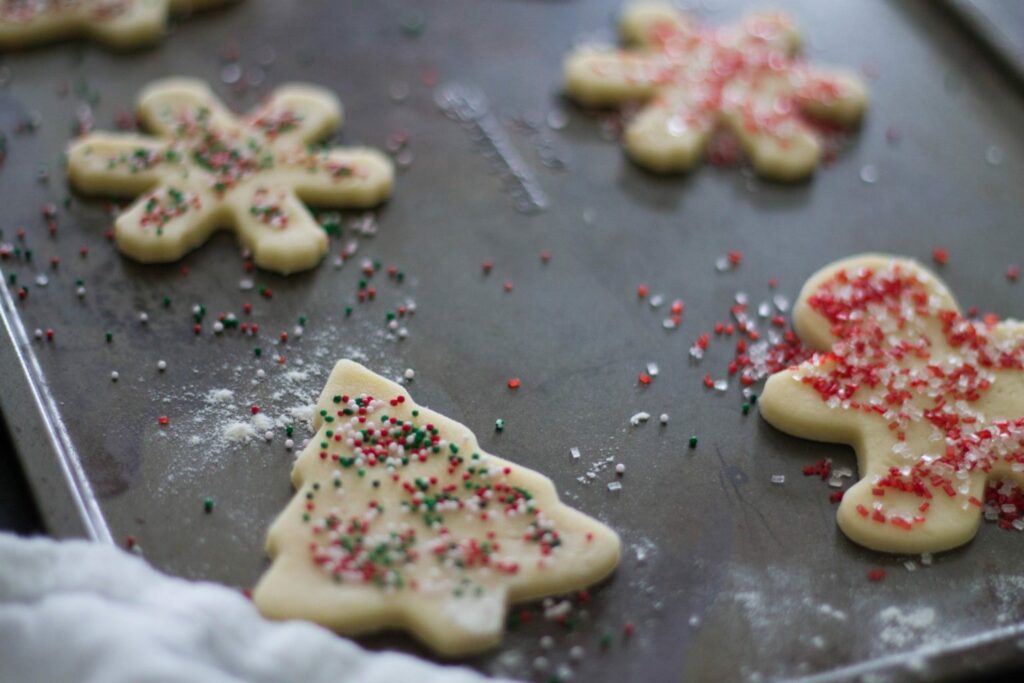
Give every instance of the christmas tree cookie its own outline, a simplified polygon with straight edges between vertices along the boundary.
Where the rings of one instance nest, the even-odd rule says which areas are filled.
[[[87,37],[112,48],[127,49],[154,43],[164,35],[169,14],[183,15],[192,11],[224,4],[230,0],[0,0],[0,49],[16,49],[76,37]]]
[[[332,132],[341,122],[341,105],[331,92],[314,86],[291,83],[277,88],[260,108],[240,119],[228,110],[202,81],[176,78],[155,82],[143,91],[138,106],[141,121],[154,135],[91,133],[73,142],[68,149],[68,171],[71,184],[82,193],[107,196],[140,197],[114,222],[117,247],[129,257],[146,263],[174,261],[205,242],[214,230],[229,226],[252,252],[256,266],[286,274],[314,267],[328,250],[328,237],[303,203],[332,208],[370,208],[390,196],[394,175],[390,159],[371,148],[316,148],[311,145]]]
[[[709,27],[666,4],[639,4],[626,8],[621,19],[621,32],[628,49],[589,45],[578,48],[567,57],[564,68],[565,89],[570,97],[587,106],[618,106],[633,102],[644,102],[644,108],[626,125],[624,141],[628,154],[640,165],[657,172],[686,171],[700,162],[716,129],[723,126],[737,138],[759,175],[786,182],[810,176],[819,162],[823,149],[817,133],[807,120],[818,120],[830,126],[848,126],[858,122],[867,106],[866,85],[850,71],[815,67],[798,57],[800,38],[795,22],[781,13],[750,13],[731,26]]]
[[[318,402],[317,433],[298,458],[292,475],[297,494],[270,529],[267,545],[273,563],[254,591],[255,604],[266,617],[309,619],[346,635],[361,635],[387,629],[406,629],[441,656],[455,657],[476,653],[500,643],[508,604],[584,588],[609,576],[618,564],[621,543],[613,530],[560,502],[552,482],[540,474],[482,451],[467,427],[414,403],[403,388],[350,361],[342,360],[335,367]]]
[[[897,553],[937,552],[970,542],[978,529],[987,494],[999,498],[1001,488],[1024,484],[1024,323],[990,318],[976,322],[963,317],[951,293],[938,278],[914,261],[881,255],[863,255],[833,263],[812,276],[803,289],[794,310],[794,324],[803,341],[818,351],[810,360],[769,378],[759,404],[763,418],[783,431],[806,438],[852,445],[856,449],[860,480],[843,495],[838,511],[839,528],[853,541],[876,550]]]

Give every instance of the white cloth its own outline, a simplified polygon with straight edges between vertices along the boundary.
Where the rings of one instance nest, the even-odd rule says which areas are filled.
[[[406,683],[483,683],[487,678],[464,668],[444,667],[398,653],[372,653],[315,625],[299,622],[276,623],[264,620],[244,596],[223,586],[168,577],[156,571],[139,558],[115,548],[83,541],[56,542],[48,539],[24,539],[0,533],[0,681],[60,683],[150,683],[179,682],[226,683],[295,681],[305,683]]]

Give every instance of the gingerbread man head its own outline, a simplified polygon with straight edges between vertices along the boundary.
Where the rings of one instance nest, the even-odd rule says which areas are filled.
[[[1024,483],[1024,324],[1014,321],[973,321],[963,317],[952,295],[936,276],[914,261],[881,255],[864,255],[833,263],[812,276],[803,289],[794,310],[794,324],[803,341],[819,352],[803,364],[771,376],[760,401],[763,418],[781,430],[805,438],[853,445],[857,453],[860,480],[844,494],[837,513],[840,527],[850,539],[875,550],[899,553],[935,552],[954,548],[971,540],[979,527],[987,484],[1005,481]]]

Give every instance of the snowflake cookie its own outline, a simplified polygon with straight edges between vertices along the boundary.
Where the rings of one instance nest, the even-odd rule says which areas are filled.
[[[328,237],[303,203],[333,208],[366,208],[380,203],[390,195],[394,176],[392,163],[382,153],[370,148],[315,148],[310,145],[333,131],[341,120],[341,106],[332,93],[314,86],[295,84],[278,87],[262,106],[241,120],[218,101],[204,82],[186,79],[169,79],[152,83],[140,96],[139,113],[143,124],[156,135],[92,133],[71,143],[68,153],[68,169],[71,185],[88,194],[141,197],[115,221],[115,237],[120,251],[141,262],[172,262],[206,241],[215,228],[231,226],[252,254],[256,266],[286,274],[314,267],[328,250]]]
[[[297,459],[292,478],[298,493],[269,530],[267,548],[274,561],[255,589],[254,601],[268,618],[305,618],[350,636],[394,628],[408,630],[438,654],[451,657],[473,654],[500,643],[508,604],[581,589],[611,575],[619,560],[621,543],[613,530],[560,502],[552,481],[540,474],[482,451],[472,433],[464,426],[426,408],[418,407],[402,387],[346,359],[337,363],[317,404],[317,434]]]
[[[0,49],[15,49],[75,37],[86,36],[113,48],[127,49],[156,42],[164,33],[169,14],[184,14],[197,10],[224,4],[230,0],[0,0]]]
[[[570,97],[587,106],[612,106],[638,101],[646,104],[625,129],[625,147],[635,162],[655,172],[687,171],[701,160],[717,127],[722,124],[737,139],[760,176],[789,182],[812,175],[822,155],[822,145],[810,119],[840,127],[858,123],[868,101],[865,84],[850,71],[813,67],[798,57],[799,34],[793,20],[780,13],[750,13],[732,26],[708,27],[666,4],[640,4],[626,8],[621,20],[621,34],[631,48],[620,50],[605,46],[582,46],[571,53],[565,61],[565,87]]]
[[[838,511],[838,525],[851,540],[872,549],[899,554],[943,551],[969,542],[978,530],[988,486],[1024,484],[1024,323],[1008,320],[968,321],[943,283],[917,262],[883,255],[862,255],[831,264],[812,276],[804,287],[794,310],[794,324],[803,341],[818,352],[809,360],[769,378],[759,404],[764,419],[781,430],[804,438],[852,445],[857,453],[860,480],[843,495]]]

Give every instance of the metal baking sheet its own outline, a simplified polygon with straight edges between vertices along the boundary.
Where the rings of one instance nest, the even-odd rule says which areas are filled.
[[[742,411],[739,391],[707,392],[700,378],[724,370],[731,350],[720,344],[698,365],[686,353],[695,338],[725,316],[738,290],[758,303],[774,290],[793,299],[806,276],[834,259],[870,249],[927,259],[938,245],[951,253],[943,275],[966,307],[1020,317],[1023,285],[1007,281],[1006,267],[1024,259],[1022,95],[946,17],[925,3],[781,1],[801,19],[812,58],[860,67],[872,78],[869,118],[838,159],[805,185],[779,186],[755,180],[746,170],[705,167],[681,177],[653,177],[626,161],[602,117],[585,113],[559,98],[560,60],[576,39],[586,34],[611,36],[616,2],[458,1],[247,3],[182,22],[163,46],[127,56],[76,43],[5,56],[0,64],[0,127],[9,139],[0,178],[3,237],[33,256],[0,262],[4,275],[30,287],[24,302],[10,285],[3,292],[2,405],[48,526],[56,535],[83,535],[124,544],[131,535],[154,566],[182,576],[250,587],[267,564],[261,548],[266,527],[292,494],[282,425],[269,440],[232,441],[253,426],[250,405],[306,434],[296,411],[315,397],[335,359],[351,356],[392,377],[414,367],[413,395],[475,429],[485,448],[551,475],[566,501],[614,526],[626,544],[621,570],[576,615],[572,631],[541,618],[511,629],[502,648],[468,663],[485,671],[546,680],[579,644],[587,655],[569,670],[586,680],[856,680],[944,680],[1013,662],[1024,625],[1022,537],[986,525],[972,544],[923,566],[919,559],[882,556],[858,548],[838,533],[824,483],[800,475],[803,466],[829,456],[838,466],[855,466],[849,449],[790,438]],[[291,278],[246,271],[232,237],[222,233],[177,265],[143,266],[121,258],[103,236],[112,220],[106,203],[68,194],[60,157],[84,101],[100,129],[110,128],[146,82],[169,73],[206,78],[231,105],[245,108],[278,82],[308,80],[335,88],[347,107],[342,142],[384,146],[400,132],[409,140],[394,199],[374,216],[379,232],[370,238],[366,216],[348,214],[334,253],[355,239],[360,252],[340,269],[331,262]],[[640,282],[688,306],[680,330],[662,329],[664,313],[635,298]],[[377,274],[375,302],[354,304],[363,256],[402,270],[403,282]],[[410,298],[418,304],[405,340],[388,339],[385,315]],[[621,492],[607,490],[608,469],[587,486],[578,480],[610,457],[627,465]],[[220,311],[259,323],[259,337],[210,331]],[[695,6],[708,21],[725,22],[739,14],[739,1]],[[628,426],[637,411],[670,414],[669,425]],[[423,653],[410,640],[395,634],[365,642]],[[745,254],[740,267],[721,274],[714,263],[731,249]],[[438,107],[453,93],[470,94],[474,109]],[[58,234],[49,237],[40,207],[56,205]],[[636,386],[648,361],[661,368],[650,388]],[[195,303],[207,308],[202,335],[191,333]],[[874,566],[888,570],[885,582],[865,580]],[[51,328],[55,339],[35,341],[33,331]],[[299,314],[307,317],[304,335],[293,334]],[[505,388],[512,375],[523,381],[517,393]]]

